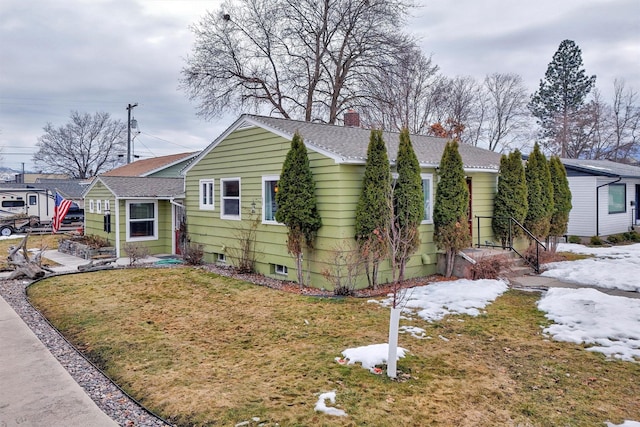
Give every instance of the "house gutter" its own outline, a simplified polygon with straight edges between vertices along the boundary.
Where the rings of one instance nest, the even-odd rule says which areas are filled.
[[[601,187],[608,186],[617,182],[621,181],[622,177],[618,175],[618,178],[614,181],[603,184],[596,187],[596,236],[599,236],[599,190]]]

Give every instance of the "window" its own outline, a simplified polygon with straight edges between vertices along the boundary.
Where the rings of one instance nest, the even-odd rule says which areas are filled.
[[[105,213],[108,212],[110,212],[110,200],[105,200],[104,203],[104,207]]]
[[[2,207],[5,208],[14,208],[19,207],[17,208],[24,207],[26,203],[22,200],[5,200],[3,201],[2,202]]]
[[[127,241],[144,240],[157,240],[157,202],[139,201],[127,201]]]
[[[240,219],[240,178],[230,178],[226,179],[221,179],[221,218],[226,219]]]
[[[96,213],[100,214],[101,212],[102,214],[102,200],[97,200],[96,203]]]
[[[89,211],[90,213],[94,213],[95,210],[94,205],[94,200],[90,200],[89,203]]]
[[[201,210],[214,210],[214,179],[201,179],[199,182],[199,205]]]
[[[608,210],[609,214],[622,213],[626,212],[626,184],[611,184],[608,187],[609,189]]]
[[[422,182],[422,187],[424,199],[424,213],[423,222],[431,223],[433,221],[432,217],[433,211],[432,213],[433,205],[432,200],[433,188],[433,184],[432,186],[433,179],[431,174],[421,174]]]
[[[216,256],[216,262],[222,264],[226,264],[226,255],[223,253],[218,253]]]
[[[263,193],[262,198],[263,202],[262,211],[263,218],[262,219],[264,223],[271,223],[276,224],[277,222],[275,217],[277,209],[276,198],[276,194],[278,190],[278,184],[279,176],[263,176]]]
[[[28,198],[28,202],[30,206],[38,205],[37,204],[37,196],[35,195],[29,195]]]
[[[282,265],[275,264],[274,266],[274,270],[275,274],[282,275],[288,275],[288,269],[286,266]]]

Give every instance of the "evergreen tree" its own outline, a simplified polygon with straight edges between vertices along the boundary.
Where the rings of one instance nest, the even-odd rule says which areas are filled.
[[[450,277],[453,271],[455,256],[457,252],[471,244],[471,237],[468,225],[468,212],[469,194],[464,173],[462,160],[458,150],[458,143],[455,139],[448,142],[442,156],[439,168],[439,181],[437,186],[434,207],[434,239],[438,248],[446,251],[446,276]]]
[[[492,221],[492,225],[495,237],[500,239],[503,247],[506,247],[510,231],[510,218],[515,218],[518,222],[523,223],[527,213],[528,204],[527,195],[527,186],[521,152],[517,149],[508,155],[501,156],[500,169],[498,181],[497,192],[494,201],[494,215]],[[515,228],[511,232],[516,234],[519,228]]]
[[[577,134],[571,130],[579,123],[581,111],[585,105],[585,100],[595,83],[596,76],[586,76],[582,60],[580,48],[572,40],[563,40],[560,45],[547,69],[544,80],[540,81],[539,89],[533,96],[528,106],[541,128],[541,136],[555,152],[559,153],[561,157],[566,157],[568,147]]]
[[[289,252],[296,258],[298,278],[298,282],[302,285],[304,283],[303,278],[302,262],[303,250],[305,246],[309,249],[313,249],[313,242],[318,229],[323,225],[316,206],[315,185],[310,167],[306,149],[300,134],[296,132],[292,140],[290,149],[285,160],[278,184],[279,189],[276,195],[276,202],[278,206],[276,213],[276,220],[288,226],[288,239],[287,243]]]
[[[399,269],[398,281],[402,281],[404,277],[404,270],[409,257],[413,254],[420,244],[420,239],[418,228],[424,216],[424,194],[422,188],[422,180],[420,174],[420,166],[411,142],[408,129],[404,128],[400,134],[400,138],[396,166],[398,176],[393,193],[393,202],[394,212],[392,236],[391,240],[394,258]]]
[[[355,221],[355,237],[362,255],[366,262],[369,285],[376,287],[379,262],[387,253],[387,238],[385,234],[388,230],[392,214],[392,208],[390,202],[392,195],[390,166],[386,147],[381,130],[371,130],[361,194],[356,208]],[[373,268],[370,275],[368,270],[371,263]]]
[[[556,246],[556,237],[566,234],[569,218],[569,214],[572,208],[572,197],[565,168],[560,159],[556,156],[552,156],[549,162],[549,166],[553,190],[554,208],[551,219],[550,230],[550,235],[554,237],[552,244],[552,249],[555,250]]]
[[[536,238],[544,240],[549,234],[551,217],[553,213],[553,188],[551,182],[551,177],[548,163],[538,144],[536,143],[533,151],[529,156],[525,170],[528,196],[528,208],[524,225]]]

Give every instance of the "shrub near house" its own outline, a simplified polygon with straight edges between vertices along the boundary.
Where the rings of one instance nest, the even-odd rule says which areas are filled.
[[[303,268],[311,286],[330,289],[333,285],[321,274],[334,266],[331,260],[336,248],[355,248],[355,213],[362,187],[370,130],[352,127],[337,126],[252,115],[243,115],[210,145],[184,170],[186,195],[185,200],[188,241],[203,246],[205,262],[234,263],[229,254],[238,250],[237,232],[252,221],[259,220],[255,236],[255,268],[260,274],[292,280],[297,278],[296,263],[287,250],[287,228],[276,221],[278,181],[294,134],[298,132],[304,141],[316,189],[317,206],[322,222],[312,250],[304,254]],[[446,143],[446,139],[422,136],[410,136],[420,167],[420,174],[424,196],[424,216],[420,226],[420,246],[407,262],[405,273],[406,279],[436,273],[437,253],[433,238],[433,206],[436,172]],[[500,154],[466,145],[460,149],[468,185],[472,190],[471,207],[472,215],[490,216],[492,212]],[[383,132],[393,173],[398,150],[399,133]],[[380,264],[379,283],[389,282],[392,276],[391,265],[387,259]],[[492,238],[491,226],[487,224],[481,231],[483,237]],[[364,274],[358,281],[359,288],[368,285]]]

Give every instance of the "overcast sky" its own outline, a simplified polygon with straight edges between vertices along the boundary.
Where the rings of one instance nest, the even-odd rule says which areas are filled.
[[[103,110],[126,122],[128,104],[139,103],[132,112],[142,133],[134,140],[134,152],[143,158],[203,149],[237,118],[236,114],[207,122],[197,117],[195,106],[178,87],[181,69],[194,41],[188,25],[198,22],[207,10],[216,11],[221,1],[214,0],[1,0],[0,5],[0,145],[2,149],[0,165],[21,170],[23,161],[27,170],[33,169],[31,158],[43,127],[49,122],[56,126],[68,124],[71,110],[92,113]],[[597,75],[596,87],[609,96],[615,78],[625,79],[627,86],[640,91],[640,0],[419,0],[422,5],[409,22],[410,31],[420,38],[421,46],[447,76],[470,75],[479,80],[493,72],[521,74],[530,93],[535,91],[561,41],[570,38],[581,48],[586,72]]]

